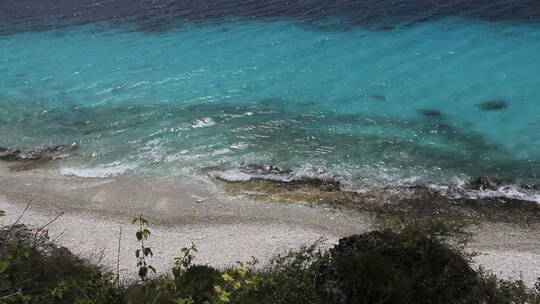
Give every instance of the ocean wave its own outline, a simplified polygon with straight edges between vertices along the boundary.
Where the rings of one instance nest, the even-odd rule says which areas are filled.
[[[270,165],[264,165],[252,163],[235,166],[224,170],[212,172],[210,176],[232,182],[245,182],[253,180],[264,180],[289,183],[290,182],[306,180],[318,180],[328,182],[332,181],[337,182],[338,181],[336,176],[322,169],[318,169],[309,165],[293,170],[282,169],[278,167]]]
[[[449,199],[513,199],[540,203],[540,187],[507,182],[495,179],[485,178],[470,179],[465,177],[455,178],[449,183],[440,183],[424,182],[421,177],[417,176],[395,180],[383,180],[376,178],[363,178],[361,182],[352,181],[350,177],[331,173],[323,169],[318,169],[312,166],[306,166],[292,170],[279,168],[275,166],[256,164],[240,164],[230,168],[214,171],[210,173],[212,177],[229,182],[237,182],[264,181],[289,184],[302,184],[323,187],[326,192],[328,183],[332,185],[331,191],[352,192],[360,194],[371,193],[391,193],[401,198],[411,198],[426,190]]]
[[[491,198],[500,198],[513,199],[536,202],[540,204],[540,188],[533,186],[507,182],[495,179],[485,178],[478,178],[474,180],[463,178],[460,179],[456,178],[452,183],[446,184],[440,184],[430,183],[426,185],[429,189],[434,190],[440,194],[452,198],[482,199]]]
[[[83,167],[75,168],[77,167],[70,167],[62,168],[60,171],[62,175],[70,176],[74,176],[88,178],[103,178],[119,176],[124,174],[131,170],[135,169],[138,165],[131,163],[124,163],[117,161],[107,164],[105,164],[87,168]]]

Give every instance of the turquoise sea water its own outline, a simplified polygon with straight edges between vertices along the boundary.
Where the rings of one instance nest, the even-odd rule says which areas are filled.
[[[252,176],[241,167],[247,164],[267,164],[292,171],[280,177],[290,179],[305,176],[333,176],[351,188],[408,183],[452,184],[482,176],[502,179],[514,183],[540,184],[540,25],[505,21],[493,22],[451,16],[381,31],[359,26],[345,29],[325,26],[308,27],[292,19],[249,20],[241,17],[185,24],[158,32],[141,31],[129,25],[113,27],[95,23],[37,31],[15,32],[0,37],[0,147],[29,147],[73,144],[81,147],[78,154],[61,162],[60,174],[97,177],[127,173],[180,177],[216,175],[230,179],[243,180]],[[327,19],[325,25],[340,21]]]

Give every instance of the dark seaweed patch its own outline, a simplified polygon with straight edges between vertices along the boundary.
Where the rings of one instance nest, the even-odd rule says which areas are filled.
[[[426,117],[435,118],[442,118],[443,116],[443,115],[440,111],[436,110],[426,109],[418,109],[417,112],[422,115]]]
[[[508,107],[507,103],[503,100],[495,100],[493,101],[489,101],[482,103],[476,105],[477,108],[483,111],[497,111],[506,109]]]
[[[383,101],[387,100],[386,96],[381,94],[374,94],[370,95],[371,98],[377,100]]]

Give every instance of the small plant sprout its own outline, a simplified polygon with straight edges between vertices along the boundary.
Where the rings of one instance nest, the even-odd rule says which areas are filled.
[[[193,242],[190,247],[185,247],[180,250],[183,255],[180,257],[176,257],[174,258],[175,262],[175,265],[173,269],[173,274],[175,278],[176,279],[180,278],[185,271],[187,269],[191,266],[193,261],[195,257],[195,253],[198,251],[196,246]]]
[[[145,242],[151,234],[148,228],[148,221],[141,215],[140,215],[132,221],[140,226],[136,233],[136,237],[140,244],[140,248],[135,251],[135,255],[137,259],[138,274],[142,281],[143,281],[146,297],[148,299],[149,284],[148,273],[149,270],[153,271],[155,275],[156,271],[155,268],[148,263],[146,258],[154,256],[151,248],[146,246]]]

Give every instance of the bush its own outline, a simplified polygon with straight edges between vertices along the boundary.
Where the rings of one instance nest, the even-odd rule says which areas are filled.
[[[196,303],[203,303],[206,301],[210,302],[215,301],[217,297],[213,287],[224,283],[222,276],[220,271],[210,266],[204,265],[193,265],[186,269],[182,276],[176,279],[176,283],[179,288],[179,291],[176,297],[183,298],[191,298]]]
[[[307,303],[311,304],[410,303],[431,303],[540,304],[540,280],[535,289],[527,287],[522,281],[506,281],[482,270],[477,272],[472,269],[461,249],[468,236],[459,223],[397,221],[391,228],[343,238],[330,250],[321,249],[320,243],[275,256],[268,265],[258,271],[253,268],[257,261],[239,263],[237,267],[221,271],[209,266],[192,264],[197,250],[195,245],[181,249],[181,256],[175,259],[172,275],[153,276],[141,275],[141,281],[125,286],[118,286],[113,275],[87,263],[67,250],[43,240],[36,242],[35,235],[21,225],[8,234],[6,228],[0,230],[0,303],[43,303],[108,304],[166,303],[183,304],[286,304]],[[141,246],[137,256],[139,275],[141,267],[152,269],[148,259],[152,258],[152,250],[145,245],[145,241],[150,235],[146,220],[139,216],[140,230],[136,233]]]
[[[256,301],[248,303],[278,303],[283,304],[288,303],[292,304],[299,303],[331,303],[328,293],[323,289],[324,280],[322,272],[328,263],[330,256],[327,250],[320,250],[320,241],[310,246],[302,248],[296,251],[290,251],[284,254],[276,255],[264,269],[261,273],[261,279],[256,293]]]
[[[431,238],[419,230],[406,229],[400,233],[389,231],[376,231],[344,238],[330,251],[332,260],[328,270],[327,279],[328,288],[341,303],[470,303],[470,300],[479,296],[479,278],[475,272],[461,255],[436,239]]]
[[[478,273],[481,278],[481,286],[486,298],[486,303],[522,304],[540,304],[540,277],[539,277],[534,289],[526,286],[521,280],[513,281],[498,279],[493,273],[485,271],[481,267]]]
[[[103,273],[99,268],[90,265],[64,248],[55,248],[46,253],[19,243],[3,240],[0,244],[0,261],[4,262],[8,261],[9,264],[0,275],[1,293],[4,300],[8,303],[53,303],[57,304],[64,303],[122,303],[122,298],[120,292],[116,286],[112,275]]]

